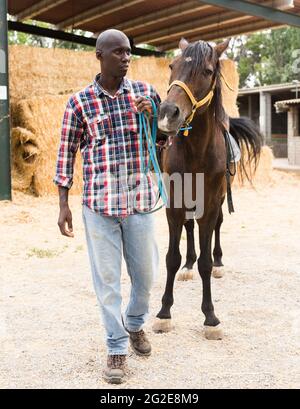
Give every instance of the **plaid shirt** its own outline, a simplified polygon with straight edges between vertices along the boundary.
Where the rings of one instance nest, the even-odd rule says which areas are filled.
[[[95,211],[108,216],[124,217],[139,211],[146,211],[151,209],[155,203],[155,195],[150,174],[145,175],[141,173],[141,167],[138,114],[134,102],[135,98],[141,96],[151,96],[158,107],[161,99],[152,86],[145,83],[124,79],[118,91],[114,97],[108,94],[99,84],[100,73],[95,79],[93,84],[72,96],[67,105],[64,115],[54,182],[59,186],[71,188],[73,181],[73,172],[76,153],[79,145],[83,161],[83,172],[84,186],[82,203]],[[142,147],[146,166],[149,159],[145,141]]]

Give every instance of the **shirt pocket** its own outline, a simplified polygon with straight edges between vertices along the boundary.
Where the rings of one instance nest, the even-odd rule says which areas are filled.
[[[89,137],[89,141],[92,146],[98,146],[103,145],[112,132],[111,121],[110,117],[107,115],[99,115],[92,117],[88,118],[87,123],[87,128]]]
[[[126,120],[125,135],[125,139],[127,143],[133,143],[133,144],[137,143],[139,136],[139,116],[137,112],[132,109],[128,109],[126,113]]]

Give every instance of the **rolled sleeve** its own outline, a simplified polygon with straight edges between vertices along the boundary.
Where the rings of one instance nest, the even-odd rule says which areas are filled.
[[[70,189],[73,183],[73,174],[76,155],[83,132],[83,124],[79,116],[78,110],[71,99],[70,99],[65,110],[63,119],[60,143],[59,145],[56,166],[56,173],[53,181],[56,185]]]

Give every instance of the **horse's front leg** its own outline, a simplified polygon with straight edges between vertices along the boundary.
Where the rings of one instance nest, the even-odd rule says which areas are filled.
[[[217,340],[218,339],[222,339],[223,335],[219,319],[215,315],[211,292],[211,275],[213,266],[211,246],[213,231],[217,220],[219,207],[215,212],[211,212],[204,220],[198,221],[199,227],[200,256],[198,260],[198,270],[202,280],[203,288],[202,310],[205,316],[205,320],[204,324],[205,330],[205,335],[207,339]]]
[[[171,318],[171,313],[170,311],[174,301],[173,292],[175,276],[181,265],[181,256],[179,248],[184,219],[178,210],[167,209],[167,214],[169,229],[169,249],[166,257],[167,275],[167,280],[164,294],[162,298],[162,307],[159,313],[153,326],[153,330],[156,332],[168,332],[172,329]]]
[[[194,232],[194,219],[188,219],[184,224],[185,230],[186,228],[187,238],[187,245],[186,262],[179,273],[177,275],[177,280],[180,281],[192,280],[193,278],[193,266],[197,259],[197,256],[195,251]]]

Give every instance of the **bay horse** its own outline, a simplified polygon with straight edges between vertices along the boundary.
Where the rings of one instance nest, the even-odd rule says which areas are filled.
[[[219,319],[215,315],[211,292],[211,274],[213,266],[212,253],[212,236],[215,229],[214,265],[222,265],[222,252],[220,244],[220,229],[223,219],[222,206],[232,180],[233,163],[228,165],[228,155],[224,134],[228,129],[240,147],[249,155],[241,155],[240,170],[249,178],[245,166],[246,156],[249,162],[254,162],[256,168],[262,144],[262,137],[255,123],[246,118],[227,118],[222,104],[220,58],[229,45],[229,40],[214,46],[202,41],[189,44],[186,40],[182,39],[179,44],[182,52],[170,65],[171,73],[167,98],[160,106],[158,121],[159,130],[169,138],[169,146],[162,151],[161,161],[162,171],[170,176],[175,173],[192,175],[192,191],[193,201],[196,197],[197,181],[196,175],[200,173],[204,174],[204,210],[200,216],[194,215],[199,228],[200,257],[198,259],[198,270],[201,277],[203,290],[202,309],[205,316],[204,331],[206,339],[222,339],[223,333]],[[181,266],[181,256],[179,248],[183,225],[187,232],[187,258],[185,266],[190,270],[197,258],[194,243],[194,218],[187,219],[186,215],[188,210],[184,204],[180,209],[175,204],[175,185],[169,185],[169,203],[166,210],[169,232],[169,247],[166,257],[167,279],[161,307],[153,327],[154,332],[166,332],[172,330],[171,317],[171,308],[174,302],[173,291],[175,276]],[[187,188],[182,181],[182,192]]]

